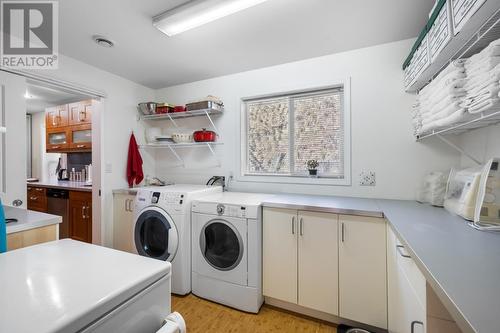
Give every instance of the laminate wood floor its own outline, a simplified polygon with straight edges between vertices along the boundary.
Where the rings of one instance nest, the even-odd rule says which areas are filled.
[[[240,311],[227,307],[202,299],[191,294],[183,297],[172,295],[172,311],[178,311],[186,320],[188,333],[231,333],[235,332],[252,333],[268,333],[284,332],[291,333],[295,332],[318,333],[336,333],[337,331],[335,327],[325,323],[305,318],[264,305],[258,314],[252,314]]]

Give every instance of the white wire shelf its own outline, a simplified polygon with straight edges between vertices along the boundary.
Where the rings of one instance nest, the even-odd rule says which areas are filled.
[[[422,72],[414,83],[406,88],[406,92],[417,92],[425,86],[434,78],[452,61],[457,59],[469,57],[483,49],[493,41],[500,38],[500,7],[498,1],[486,1],[482,6],[471,18],[467,24],[467,28],[460,31],[458,35],[454,36],[445,48],[440,53],[427,69]]]
[[[217,146],[223,145],[223,142],[193,142],[189,143],[152,143],[144,145],[140,145],[139,148],[144,149],[150,148],[155,149],[168,149],[176,158],[179,162],[181,167],[185,167],[185,163],[181,156],[177,153],[176,149],[191,148],[208,148],[214,158],[217,162],[217,167],[221,166],[221,163],[214,149],[216,145]]]
[[[173,149],[182,148],[192,148],[222,145],[225,144],[222,142],[192,142],[188,143],[149,143],[144,145],[140,145],[140,148],[168,148],[166,149],[175,148]]]
[[[439,135],[448,134],[459,134],[475,129],[488,126],[495,124],[500,123],[500,107],[496,107],[484,112],[473,115],[471,120],[444,128],[443,129],[435,130],[429,133],[423,134],[416,137],[416,141],[421,141],[428,138]]]
[[[168,113],[148,115],[140,115],[140,118],[144,120],[167,120],[187,118],[221,114],[224,112],[223,109],[219,110],[220,109],[200,109],[202,110],[190,111],[180,112]]]

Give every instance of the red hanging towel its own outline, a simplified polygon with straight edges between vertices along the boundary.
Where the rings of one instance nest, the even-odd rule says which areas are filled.
[[[142,166],[143,163],[138,147],[134,134],[132,133],[130,138],[129,145],[127,165],[127,180],[129,184],[129,187],[133,187],[134,183],[137,185],[143,180],[144,176]]]

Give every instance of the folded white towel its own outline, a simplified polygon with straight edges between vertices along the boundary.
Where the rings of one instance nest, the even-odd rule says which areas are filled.
[[[433,130],[438,130],[445,127],[465,122],[471,118],[467,113],[466,109],[460,109],[445,118],[437,120],[429,124],[422,126],[421,133],[427,133]]]
[[[484,100],[468,108],[468,112],[471,114],[475,114],[487,111],[494,108],[499,108],[500,106],[500,99],[498,98],[491,98]]]
[[[498,64],[500,63],[500,56],[493,56],[489,57],[486,57],[477,61],[473,61],[470,59],[467,60],[465,66],[464,66],[466,71],[473,71],[485,66],[490,66],[494,67]]]
[[[471,62],[476,62],[487,57],[498,56],[500,55],[500,39],[497,39],[489,44],[489,45],[480,52],[470,57],[469,60]]]
[[[437,120],[445,118],[458,111],[462,109],[463,109],[460,102],[454,102],[438,112],[426,118],[422,118],[421,122],[423,126],[424,125],[427,125]]]
[[[464,101],[477,99],[479,97],[483,96],[496,97],[500,90],[500,85],[498,81],[496,81],[491,84],[484,87],[478,87],[474,89],[467,91],[467,96],[466,96]]]

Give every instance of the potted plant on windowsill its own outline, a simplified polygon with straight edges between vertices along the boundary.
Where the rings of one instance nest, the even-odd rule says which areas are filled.
[[[316,177],[317,175],[317,168],[319,165],[318,161],[316,160],[308,160],[307,162],[307,166],[309,173],[310,176],[312,176]]]

